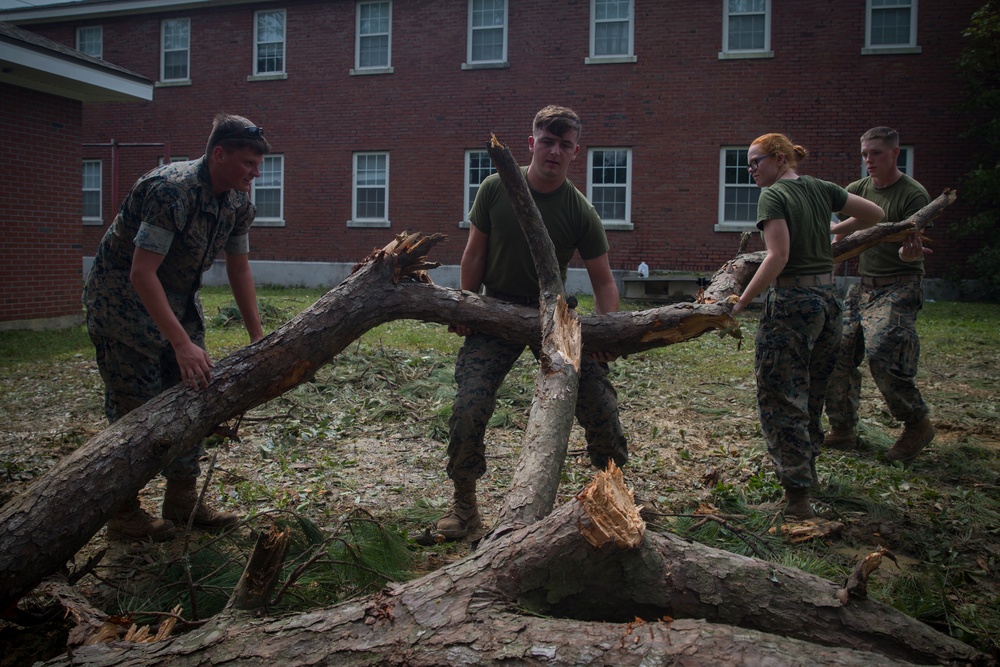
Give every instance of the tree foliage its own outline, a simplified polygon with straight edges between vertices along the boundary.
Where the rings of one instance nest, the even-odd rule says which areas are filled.
[[[984,289],[992,296],[1000,295],[1000,0],[989,0],[973,14],[969,26],[963,33],[965,45],[958,62],[958,68],[966,83],[968,95],[963,105],[972,118],[967,136],[977,148],[973,156],[971,169],[966,175],[961,189],[964,201],[971,206],[973,214],[963,222],[962,232],[982,238],[980,249],[969,257],[969,263],[975,270]]]

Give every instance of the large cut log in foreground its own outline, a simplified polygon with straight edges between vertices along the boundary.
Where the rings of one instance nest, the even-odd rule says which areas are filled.
[[[218,664],[249,666],[293,665],[419,665],[580,664],[717,666],[812,665],[988,664],[967,645],[943,636],[887,606],[868,600],[853,600],[845,607],[836,598],[836,585],[800,571],[720,551],[670,535],[640,534],[641,523],[618,520],[631,512],[619,471],[601,473],[579,496],[540,521],[499,538],[474,554],[414,581],[394,586],[375,596],[283,619],[254,621],[241,617],[216,617],[206,626],[165,643],[87,646],[48,664],[58,666],[188,666]]]

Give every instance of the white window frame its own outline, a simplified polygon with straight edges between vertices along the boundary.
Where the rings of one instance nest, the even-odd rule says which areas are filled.
[[[253,73],[247,80],[260,80],[280,78],[287,78],[286,65],[287,31],[287,14],[285,9],[271,9],[254,11],[254,41],[253,64]],[[263,41],[260,32],[262,17],[269,14],[280,15],[281,19],[281,37],[280,42],[275,40]],[[280,69],[272,71],[261,71],[259,67],[261,59],[260,50],[262,46],[267,46],[280,43]]]
[[[284,212],[284,155],[270,153],[264,156],[260,168],[261,176],[254,179],[251,194],[252,200],[258,208],[253,225],[264,227],[285,227]],[[277,201],[278,211],[277,215],[262,215],[258,201],[258,196],[263,191],[268,192],[277,191]]]
[[[723,22],[722,50],[718,55],[719,59],[773,58],[774,54],[771,47],[772,0],[765,0],[764,15],[764,43],[762,48],[756,49],[730,49],[730,33],[731,0],[723,0]],[[739,12],[739,15],[758,14],[761,12]]]
[[[160,79],[160,84],[175,84],[190,83],[190,58],[191,36],[191,23],[189,18],[175,18],[161,20]],[[176,24],[185,28],[186,32],[186,46],[183,48],[176,48],[170,49],[170,53],[179,52],[183,52],[185,56],[185,77],[166,78],[166,57],[168,52],[167,45],[167,29],[169,24]]]
[[[718,220],[714,228],[715,232],[742,232],[756,229],[756,203],[752,204],[753,208],[753,220],[726,220],[726,194],[728,188],[737,188],[748,191],[755,191],[758,200],[760,192],[749,173],[746,160],[749,146],[722,146],[720,150],[719,175],[719,197]],[[740,179],[746,182],[729,185],[726,181],[726,169],[739,169]],[[727,160],[729,152],[736,152],[735,159],[735,165],[727,166]]]
[[[354,153],[353,157],[352,180],[352,219],[347,222],[347,227],[378,228],[390,228],[390,222],[388,217],[389,205],[389,182],[390,154],[386,151],[367,151]],[[364,217],[358,215],[359,195],[359,189],[375,189],[382,188],[384,203],[384,215],[377,217]],[[383,157],[385,161],[383,183],[379,184],[359,184],[359,163],[362,158],[370,158],[373,157]]]
[[[627,0],[628,8],[627,26],[628,40],[628,49],[623,53],[596,55],[598,25],[602,23],[621,22],[621,19],[598,19],[598,3],[602,0],[590,0],[590,34],[589,57],[585,59],[585,64],[599,64],[630,63],[638,61],[634,50],[634,35],[635,21],[634,0]]]
[[[866,0],[865,45],[861,52],[864,55],[876,55],[921,53],[922,49],[917,42],[918,12],[918,0],[891,0],[897,3],[895,7],[873,7],[873,0]],[[873,19],[878,12],[908,6],[910,11],[909,40],[905,43],[881,44],[872,44],[872,34],[874,25]]]
[[[631,148],[623,147],[594,147],[587,150],[587,197],[598,211],[606,229],[627,230],[632,230],[634,226],[631,220],[631,201],[633,166],[633,156]],[[610,153],[613,152],[624,152],[626,161],[625,170],[625,183],[596,183],[594,178],[595,158],[598,154]],[[595,195],[597,191],[604,188],[620,190],[623,192],[625,209],[623,218],[618,218],[606,216],[601,212],[600,203],[595,204]]]
[[[463,217],[459,224],[459,228],[469,228],[471,224],[469,217],[474,200],[483,179],[490,174],[497,172],[487,150],[483,149],[466,149],[464,159],[464,182],[463,186],[464,198],[464,210]],[[477,169],[482,173],[482,156],[489,163],[489,169],[483,177],[477,182],[473,182],[473,156],[475,156],[480,165]]]
[[[469,0],[468,7],[467,60],[462,66],[463,69],[477,69],[510,67],[507,59],[508,49],[509,5],[507,0],[499,0],[503,5],[503,26],[474,26],[475,12],[475,3],[485,0]],[[500,59],[482,60],[473,60],[474,35],[477,30],[494,30],[500,27],[502,34],[502,53]]]
[[[103,59],[103,27],[99,25],[86,26],[78,27],[76,31],[76,49],[86,54],[96,58]],[[86,45],[96,43],[96,52],[93,50],[87,50]]]
[[[103,165],[100,159],[86,159],[82,161],[81,172],[81,212],[83,225],[103,225]],[[83,193],[93,193],[97,192],[97,214],[88,215],[83,206]],[[92,168],[88,174],[88,167]],[[92,179],[96,176],[96,182]]]
[[[349,72],[353,75],[378,74],[386,74],[393,73],[392,58],[392,15],[393,9],[391,0],[360,0],[356,5],[356,14],[355,67]],[[363,34],[362,7],[366,5],[383,5],[388,5],[388,26],[385,32]],[[387,40],[386,51],[386,64],[375,66],[362,66],[361,61],[362,48],[364,40],[385,35]]]

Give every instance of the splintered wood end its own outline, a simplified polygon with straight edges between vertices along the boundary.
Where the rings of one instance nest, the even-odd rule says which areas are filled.
[[[590,521],[580,527],[582,536],[593,546],[601,547],[609,543],[628,549],[634,548],[641,544],[644,535],[645,525],[634,502],[633,492],[625,486],[621,470],[610,460],[607,469],[597,473],[594,480],[578,494],[577,500],[582,503]]]

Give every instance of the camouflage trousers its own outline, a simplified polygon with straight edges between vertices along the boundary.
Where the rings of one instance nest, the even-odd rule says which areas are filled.
[[[829,378],[832,372],[841,336],[841,307],[833,286],[774,288],[768,291],[755,342],[755,369],[759,417],[770,456],[780,483],[787,488],[807,488],[812,486],[815,461],[821,449],[823,434],[820,421]]]
[[[843,321],[843,337],[837,362],[827,393],[826,408],[831,426],[838,431],[853,430],[857,424],[862,382],[861,363],[867,358],[872,376],[893,417],[904,423],[920,421],[930,413],[915,382],[920,352],[920,346],[916,328],[917,315],[923,305],[922,284],[918,281],[907,281],[879,287],[855,284],[850,287],[846,297]]]
[[[447,472],[450,478],[459,482],[476,480],[487,472],[484,437],[487,425],[494,411],[497,391],[526,346],[482,334],[473,334],[466,337],[457,355],[455,377],[458,387],[450,418]],[[609,458],[622,467],[627,461],[627,442],[619,422],[617,393],[607,377],[609,369],[607,364],[584,358],[581,364],[576,416],[585,431],[587,450],[593,465],[604,469]],[[536,357],[539,351],[532,349]]]
[[[173,352],[169,347],[157,358],[152,358],[119,341],[91,333],[90,337],[95,346],[98,367],[105,385],[105,413],[110,423],[114,423],[130,412],[181,381],[180,370]],[[181,480],[197,478],[200,472],[198,461],[204,452],[200,441],[194,448],[171,461],[161,472],[166,479]]]

